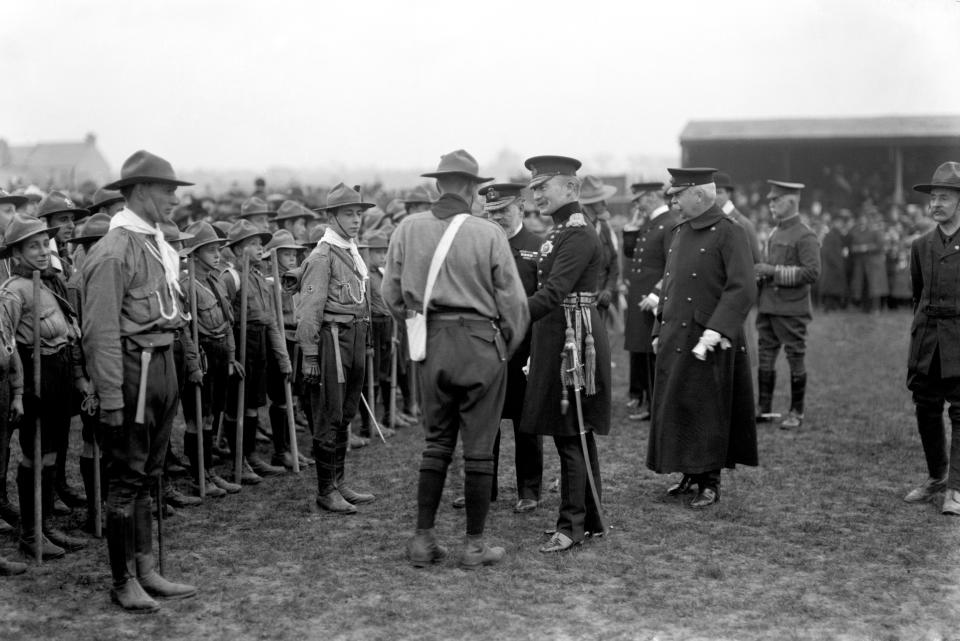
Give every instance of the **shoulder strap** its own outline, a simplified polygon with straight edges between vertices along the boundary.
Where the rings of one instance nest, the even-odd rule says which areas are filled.
[[[433,257],[429,269],[423,303],[423,313],[426,317],[428,305],[432,294],[433,288],[441,266],[452,244],[455,235],[462,224],[471,215],[467,213],[463,213],[455,216],[441,238]]]

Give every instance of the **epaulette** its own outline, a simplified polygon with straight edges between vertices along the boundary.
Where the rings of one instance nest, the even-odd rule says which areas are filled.
[[[577,212],[572,214],[569,218],[567,222],[567,227],[585,227],[587,223],[584,216],[581,212]]]

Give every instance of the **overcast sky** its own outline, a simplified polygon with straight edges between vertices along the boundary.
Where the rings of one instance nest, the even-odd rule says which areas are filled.
[[[0,24],[1,136],[12,144],[79,139],[92,130],[115,171],[131,152],[142,147],[164,156],[181,169],[259,169],[274,166],[434,167],[441,153],[463,146],[484,163],[507,147],[523,155],[558,153],[586,158],[678,153],[678,135],[687,120],[765,117],[960,113],[960,3],[956,0],[770,0],[554,1],[354,0],[347,2],[163,0],[159,2],[24,0],[6,3]]]

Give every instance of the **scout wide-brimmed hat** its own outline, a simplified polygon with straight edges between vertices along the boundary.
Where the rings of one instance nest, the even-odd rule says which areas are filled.
[[[98,212],[100,209],[108,207],[116,203],[124,201],[123,196],[117,191],[100,188],[94,193],[91,204],[88,208],[90,212]]]
[[[178,242],[183,242],[194,237],[192,234],[183,232],[172,222],[161,222],[158,225],[164,235],[165,240],[169,243]]]
[[[428,185],[418,185],[407,194],[407,196],[400,200],[405,204],[435,204],[437,197]]]
[[[127,159],[122,166],[120,179],[104,186],[103,189],[117,190],[128,185],[143,183],[156,183],[180,186],[190,186],[195,183],[179,180],[176,176],[171,164],[166,160],[162,158],[144,150],[138,150]]]
[[[960,191],[960,163],[951,161],[947,161],[940,165],[934,173],[931,182],[927,183],[914,185],[913,190],[923,193],[929,194],[935,188],[951,189]]]
[[[285,200],[280,206],[272,222],[279,223],[286,220],[291,220],[301,218],[307,220],[316,218],[316,215],[309,209],[300,203],[294,200]]]
[[[3,243],[0,247],[0,258],[7,258],[11,255],[13,247],[34,236],[45,233],[49,237],[54,237],[61,227],[47,227],[46,222],[36,217],[15,213],[3,234]]]
[[[233,224],[230,228],[227,238],[227,246],[232,248],[239,243],[250,238],[259,237],[264,245],[271,240],[272,236],[269,232],[263,232],[248,220],[242,219]]]
[[[615,186],[604,184],[598,177],[591,175],[586,175],[583,180],[579,200],[581,204],[585,205],[598,203],[606,200],[613,196],[618,190]]]
[[[239,218],[247,218],[258,215],[265,215],[272,218],[275,214],[266,201],[258,197],[250,197],[242,203]]]
[[[479,183],[487,182],[494,179],[490,177],[481,177],[478,175],[479,169],[479,165],[472,155],[463,149],[459,149],[449,153],[442,155],[437,169],[432,172],[421,174],[422,177],[435,178],[450,175],[459,175],[468,177]]]
[[[11,204],[18,208],[30,200],[27,196],[23,195],[10,194],[4,190],[0,189],[0,204]]]
[[[363,237],[358,244],[358,248],[377,249],[387,250],[389,243],[389,238],[385,232],[378,230],[373,230]]]
[[[291,232],[285,229],[281,229],[273,233],[272,237],[263,248],[264,255],[271,254],[274,250],[283,249],[288,249],[301,251],[306,249],[304,245],[296,241]]]
[[[86,209],[79,207],[67,196],[61,192],[57,191],[52,191],[40,202],[36,216],[45,218],[55,214],[66,213],[73,213],[75,217],[88,216],[90,212]]]
[[[75,236],[67,241],[73,243],[85,243],[94,242],[105,236],[109,229],[111,218],[107,213],[97,213],[87,219],[86,222],[76,228]]]
[[[358,191],[341,182],[332,189],[327,196],[326,205],[317,209],[321,211],[330,211],[340,207],[349,206],[359,206],[364,209],[369,209],[376,206],[374,203],[363,202],[361,195]]]
[[[223,245],[227,243],[227,239],[220,236],[215,228],[206,222],[200,221],[193,223],[187,227],[185,231],[193,236],[184,241],[184,249],[180,251],[182,255],[188,255],[200,247],[212,244],[218,244]]]

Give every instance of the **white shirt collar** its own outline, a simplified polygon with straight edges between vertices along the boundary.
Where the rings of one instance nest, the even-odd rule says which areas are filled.
[[[670,210],[668,205],[662,205],[656,209],[651,213],[650,218],[652,220],[665,213]]]

